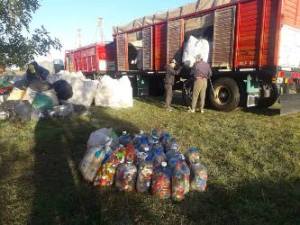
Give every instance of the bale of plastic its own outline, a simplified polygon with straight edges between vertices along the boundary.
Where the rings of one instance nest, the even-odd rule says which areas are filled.
[[[204,192],[206,190],[207,186],[207,178],[208,180],[207,168],[203,165],[200,163],[196,163],[198,164],[194,164],[190,165],[191,176],[190,183],[190,189],[194,191]]]
[[[118,79],[114,79],[106,75],[100,80],[96,95],[95,96],[95,105],[98,106],[108,107],[115,108],[128,108],[133,106],[133,92],[129,78],[126,76],[121,77],[123,78]]]
[[[172,174],[172,199],[175,201],[182,201],[187,193],[189,192],[190,186],[190,170],[188,166],[185,161],[179,161],[177,162]]]
[[[149,191],[151,185],[151,181],[153,172],[153,163],[150,161],[145,161],[141,163],[140,163],[138,167],[138,174],[137,178],[136,187],[137,191],[141,193],[144,193]]]
[[[88,149],[84,156],[80,164],[80,169],[81,173],[85,180],[92,182],[94,179],[97,173],[105,156],[105,151],[103,151],[103,149],[98,147],[94,147],[89,149]]]
[[[183,54],[182,61],[185,65],[192,68],[196,61],[196,57],[200,55],[203,59],[204,63],[208,61],[209,53],[209,44],[207,40],[205,39],[198,39],[193,36],[190,36],[190,37],[186,44],[185,43]]]
[[[171,197],[171,170],[167,167],[167,163],[165,162],[163,162],[159,168],[154,169],[152,180],[151,190],[153,195],[161,199],[167,199]]]
[[[134,191],[136,182],[137,170],[136,166],[131,162],[126,162],[128,163],[120,164],[118,167],[116,173],[115,184],[117,188],[121,191]]]

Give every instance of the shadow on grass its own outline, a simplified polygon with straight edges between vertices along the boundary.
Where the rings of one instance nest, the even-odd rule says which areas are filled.
[[[180,206],[183,215],[185,215],[188,221],[188,224],[201,224],[205,225],[216,224],[237,224],[248,225],[257,224],[272,225],[276,224],[280,225],[285,224],[300,224],[299,211],[300,213],[300,179],[289,182],[284,181],[274,182],[266,180],[258,181],[253,181],[239,185],[239,186],[232,190],[227,190],[223,187],[215,185],[210,185],[208,191],[203,193],[190,193],[185,200]]]
[[[276,108],[250,108],[246,109],[248,108],[243,108],[242,110],[247,113],[257,114],[257,115],[274,116],[279,116],[280,114],[280,109]]]
[[[33,179],[35,191],[32,210],[28,224],[36,225],[39,224],[66,224],[70,225],[75,224],[116,224],[109,221],[118,221],[117,224],[131,224],[129,209],[125,205],[139,205],[135,198],[131,198],[130,196],[120,197],[121,193],[108,194],[104,192],[99,191],[91,185],[82,180],[78,170],[78,165],[84,154],[86,147],[86,143],[90,133],[95,130],[102,127],[110,127],[114,128],[119,132],[121,128],[134,132],[139,131],[132,124],[111,117],[101,110],[97,123],[81,119],[59,120],[41,121],[37,123],[35,130],[35,147],[33,152],[35,154]],[[115,205],[109,204],[114,201]],[[116,212],[115,215],[111,212]],[[121,217],[116,216],[121,214]]]

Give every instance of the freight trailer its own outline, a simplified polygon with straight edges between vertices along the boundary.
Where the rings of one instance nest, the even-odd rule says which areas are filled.
[[[208,100],[214,108],[224,111],[230,111],[239,106],[254,107],[252,106],[268,107],[274,104],[279,96],[283,114],[300,111],[300,0],[209,0],[205,1],[198,1],[164,13],[159,13],[134,20],[125,26],[114,27],[114,40],[116,48],[116,69],[119,74],[126,74],[133,77],[137,76],[141,79],[149,79],[153,81],[149,89],[161,89],[166,64],[173,58],[180,62],[182,58],[184,45],[191,36],[208,40],[210,48],[208,60],[213,69],[212,81],[215,93],[212,88],[208,88]],[[176,88],[182,88],[185,99],[190,99],[191,87],[188,80],[182,81],[188,74],[188,68],[177,81]]]
[[[86,46],[73,50],[66,51],[65,56],[65,69],[71,72],[75,72],[82,71],[85,75],[102,74],[113,73],[115,70],[115,46],[113,42],[108,43],[97,43]]]

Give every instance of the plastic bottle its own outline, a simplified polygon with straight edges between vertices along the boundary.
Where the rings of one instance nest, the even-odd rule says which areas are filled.
[[[190,148],[189,148],[185,154],[186,158],[187,161],[189,165],[196,164],[200,162],[200,153],[198,148],[194,147]]]
[[[166,145],[166,153],[171,150],[178,151],[179,151],[179,144],[178,146],[177,142],[175,138],[173,138],[167,142]]]
[[[134,144],[128,144],[126,147],[126,149],[125,162],[129,162],[136,163],[137,157],[136,151],[133,145]]]
[[[97,175],[95,180],[94,185],[98,185],[104,187],[108,186],[112,186],[114,182],[114,178],[116,170],[116,168],[114,164],[110,162],[106,162],[108,163],[103,164]]]
[[[140,144],[141,146],[142,139],[144,135],[144,131],[141,130],[139,133],[140,134],[136,134],[133,139],[133,143],[136,148],[139,148]]]
[[[150,188],[153,171],[153,163],[150,161],[143,161],[139,166],[138,170],[138,174],[136,186],[137,191],[142,193],[147,192],[148,192]]]
[[[177,163],[177,162],[184,161],[185,163],[185,159],[184,155],[178,152],[175,152],[170,158],[170,154],[168,158],[167,156],[168,160],[168,164],[172,171],[174,169]],[[167,152],[169,153],[172,151]]]
[[[159,140],[162,145],[164,147],[165,153],[166,151],[167,143],[169,143],[171,139],[171,135],[169,133],[165,132],[163,132],[160,137]]]
[[[167,160],[167,158],[162,147],[156,147],[158,148],[154,148],[152,149],[153,159],[153,164],[154,168],[160,167],[162,162],[166,162]]]
[[[136,166],[131,162],[127,162],[127,163],[122,164],[121,163],[117,169],[116,176],[116,187],[121,191],[134,191],[136,182],[137,170]]]
[[[119,143],[124,146],[125,146],[131,142],[132,141],[130,135],[126,132],[128,131],[123,131],[121,136],[119,138]]]
[[[207,168],[203,165],[200,163],[196,163],[198,164],[191,164],[190,167],[191,172],[190,187],[191,190],[198,191],[202,192],[206,190],[207,186],[207,178],[208,180]]]
[[[190,170],[188,166],[185,161],[179,161],[177,162],[172,174],[172,199],[175,201],[180,201],[184,199],[185,193],[186,195],[189,191],[190,187]]]
[[[102,148],[94,147],[92,148],[90,148],[86,153],[80,164],[80,170],[84,178],[85,179],[90,182],[92,182],[94,179],[98,171],[105,156],[105,152]]]
[[[171,194],[171,172],[169,168],[168,169],[167,164],[166,162],[162,162],[160,167],[156,169],[154,169],[152,180],[152,185],[151,187],[152,193],[155,197],[156,196],[161,199],[166,199],[170,198]]]

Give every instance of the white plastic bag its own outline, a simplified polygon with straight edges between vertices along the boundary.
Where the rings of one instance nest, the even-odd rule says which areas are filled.
[[[200,56],[202,57],[204,62],[206,62],[208,61],[209,53],[209,44],[207,40],[203,39],[198,39],[191,35],[188,41],[185,45],[184,49],[183,56],[182,60],[185,65],[189,67],[193,67],[194,64],[198,55],[202,55]]]
[[[98,106],[108,107],[115,108],[125,108],[132,107],[133,105],[133,98],[132,89],[130,81],[128,77],[124,76],[120,79],[113,79],[110,77],[105,75],[101,80],[99,84],[95,98],[95,105]]]
[[[84,156],[84,157],[81,162],[79,168],[85,180],[92,182],[94,179],[98,171],[105,156],[105,152],[102,148],[96,147],[95,147],[88,149],[88,150]]]
[[[93,147],[97,147],[106,145],[113,140],[111,140],[112,128],[103,128],[98,130],[97,130],[91,133],[87,143],[87,147],[88,149]]]

